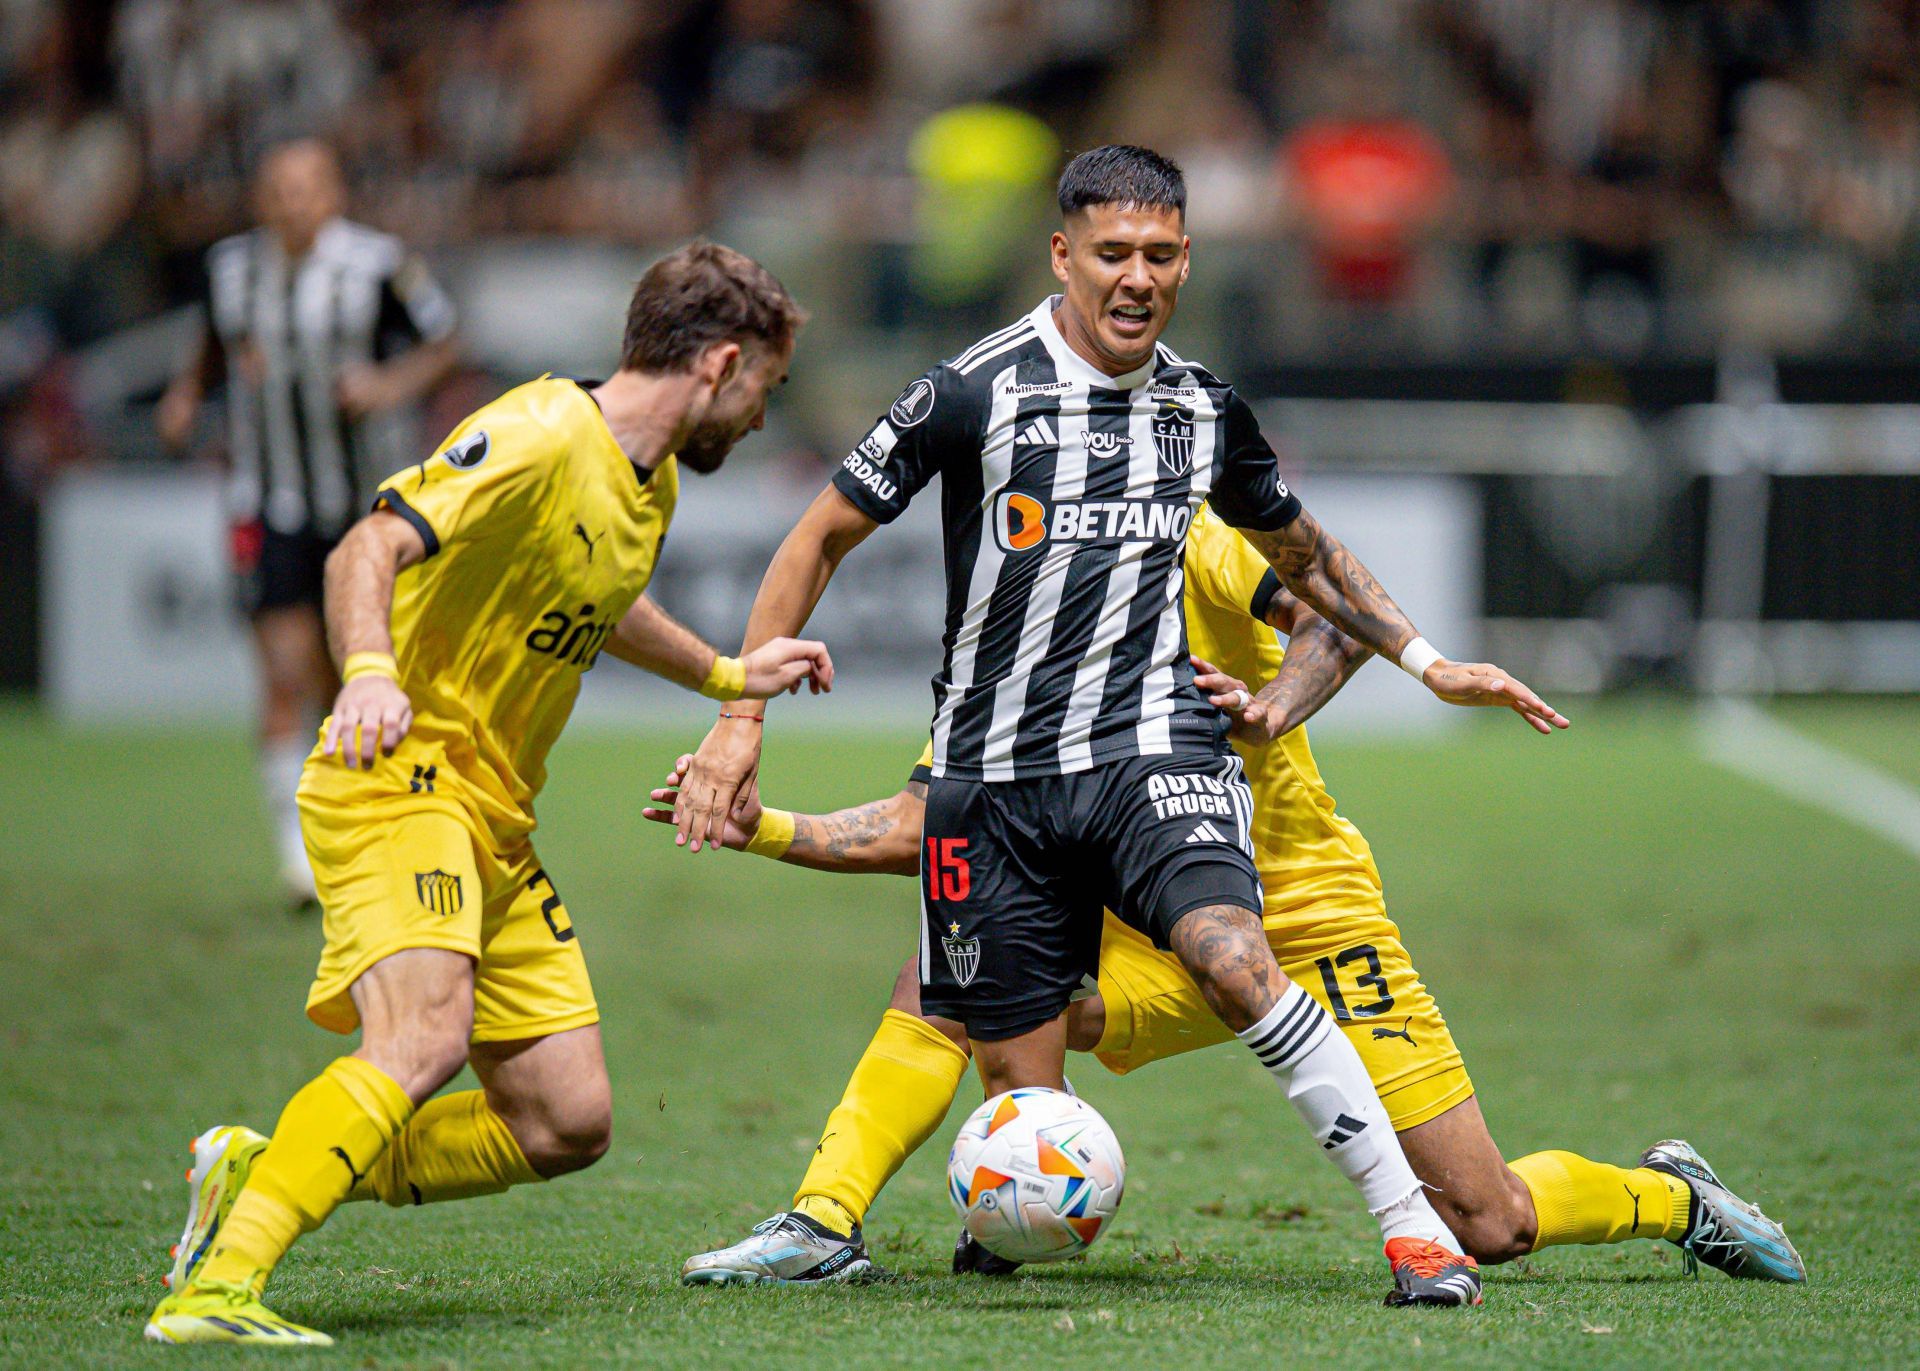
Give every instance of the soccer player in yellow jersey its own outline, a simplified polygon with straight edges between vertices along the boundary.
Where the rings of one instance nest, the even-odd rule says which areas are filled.
[[[766,269],[725,247],[698,243],[657,262],[637,285],[628,314],[620,371],[601,385],[545,377],[511,391],[466,419],[431,458],[392,477],[327,562],[326,624],[344,682],[299,789],[304,834],[323,906],[326,944],[306,1005],[314,1022],[362,1041],[291,1097],[271,1139],[228,1125],[195,1139],[190,1213],[164,1299],[145,1328],[153,1341],[326,1345],[327,1336],[280,1318],[260,1302],[264,1284],[286,1250],[346,1200],[378,1198],[396,1206],[493,1193],[591,1165],[610,1141],[610,1096],[595,1002],[574,923],[529,841],[548,750],[566,721],[585,673],[603,651],[722,700],[831,686],[832,665],[821,644],[780,638],[740,660],[721,656],[644,596],[678,497],[678,467],[713,472],[736,442],[763,423],[767,392],[785,379],[803,314]],[[482,1089],[435,1097],[470,1063]]]
[[[1335,810],[1300,725],[1359,667],[1368,653],[1284,590],[1270,567],[1236,532],[1204,507],[1191,525],[1185,552],[1184,606],[1191,650],[1209,669],[1197,682],[1236,718],[1235,738],[1254,797],[1253,841],[1265,896],[1264,925],[1279,967],[1326,1007],[1358,1050],[1414,1170],[1448,1226],[1478,1261],[1494,1264],[1557,1244],[1665,1238],[1734,1275],[1799,1281],[1805,1270],[1779,1226],[1731,1195],[1685,1142],[1659,1142],[1632,1168],[1616,1167],[1557,1150],[1504,1163],[1488,1131],[1458,1049],[1386,911],[1381,878],[1361,832]],[[964,1028],[921,1015],[917,960],[908,960],[878,1031],[828,1121],[790,1212],[774,1216],[740,1244],[690,1258],[682,1274],[688,1284],[849,1279],[871,1270],[859,1225],[877,1192],[943,1120],[969,1059]],[[1178,961],[1108,913],[1094,994],[1068,1009],[1068,1042],[1117,1073],[1233,1038]],[[888,800],[822,817],[748,808],[728,828],[725,844],[819,870],[910,873],[919,871],[922,800],[930,759],[925,753],[906,789]],[[999,1273],[1013,1266],[979,1248],[963,1230],[954,1269]],[[684,758],[646,816],[668,824]],[[1250,619],[1292,635],[1288,652]],[[1243,682],[1269,682],[1255,698]]]

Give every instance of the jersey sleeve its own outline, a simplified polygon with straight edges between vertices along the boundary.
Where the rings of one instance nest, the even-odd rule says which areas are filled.
[[[1188,587],[1195,596],[1227,613],[1265,622],[1268,610],[1281,585],[1276,572],[1242,535],[1206,511],[1194,521],[1185,556],[1185,570]]]
[[[891,523],[955,452],[977,459],[978,423],[959,374],[941,365],[910,384],[843,461],[833,477],[833,486],[861,511],[879,523]]]
[[[386,509],[406,520],[420,534],[430,558],[449,542],[519,531],[533,519],[550,466],[559,459],[559,438],[530,417],[482,410],[463,423],[433,456],[388,478],[376,491],[374,510]]]
[[[926,784],[932,780],[933,744],[930,738],[911,771],[908,779],[910,784],[915,782]]]
[[[1227,524],[1237,528],[1272,531],[1287,527],[1299,514],[1302,506],[1280,475],[1276,455],[1265,439],[1252,412],[1237,393],[1228,392],[1222,436],[1223,449],[1216,461],[1209,502]]]
[[[396,269],[382,280],[379,318],[375,333],[383,352],[395,350],[391,345],[397,343],[403,346],[424,342],[440,342],[452,337],[458,320],[452,300],[434,279],[421,259],[411,254],[402,259]]]

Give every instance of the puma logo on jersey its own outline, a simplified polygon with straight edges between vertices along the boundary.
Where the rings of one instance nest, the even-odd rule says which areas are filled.
[[[1040,416],[1019,431],[1016,437],[1016,445],[1039,446],[1047,446],[1056,445],[1058,441],[1057,433],[1050,419],[1046,416]]]
[[[593,560],[596,543],[605,536],[604,532],[597,536],[590,536],[582,523],[576,522],[573,526],[573,531],[585,544],[589,561]]]

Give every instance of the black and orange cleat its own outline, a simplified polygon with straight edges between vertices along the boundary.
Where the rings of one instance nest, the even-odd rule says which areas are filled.
[[[1482,1304],[1482,1281],[1478,1265],[1474,1258],[1455,1253],[1431,1240],[1404,1237],[1388,1240],[1385,1250],[1396,1286],[1385,1298],[1386,1306],[1476,1306]]]

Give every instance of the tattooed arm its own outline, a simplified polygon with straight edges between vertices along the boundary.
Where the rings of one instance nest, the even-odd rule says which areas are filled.
[[[778,860],[813,869],[854,874],[918,874],[925,801],[925,783],[911,780],[904,790],[886,799],[825,814],[793,813],[794,837]],[[750,790],[728,816],[721,842],[726,849],[745,850],[759,829],[763,810],[756,791]],[[641,813],[652,822],[673,824],[673,802],[692,758],[683,755],[662,786],[650,792],[654,803],[665,808],[646,807]]]
[[[1256,745],[1269,742],[1302,725],[1343,687],[1373,654],[1284,589],[1273,594],[1265,616],[1268,623],[1290,639],[1279,673],[1255,694],[1247,685],[1197,656],[1192,659],[1198,673],[1195,682],[1217,706],[1234,717],[1233,735]],[[1247,691],[1252,697],[1243,706],[1239,691]]]
[[[1360,644],[1395,661],[1418,635],[1413,625],[1368,569],[1304,510],[1282,528],[1270,532],[1244,528],[1240,531],[1274,569],[1284,586]],[[1458,705],[1510,707],[1542,734],[1567,726],[1567,720],[1524,685],[1492,664],[1455,662],[1442,658],[1429,665],[1420,678],[1441,700]]]
[[[925,806],[925,783],[911,781],[905,789],[890,798],[824,815],[794,814],[795,834],[791,844],[779,860],[796,865],[833,872],[917,875]]]

